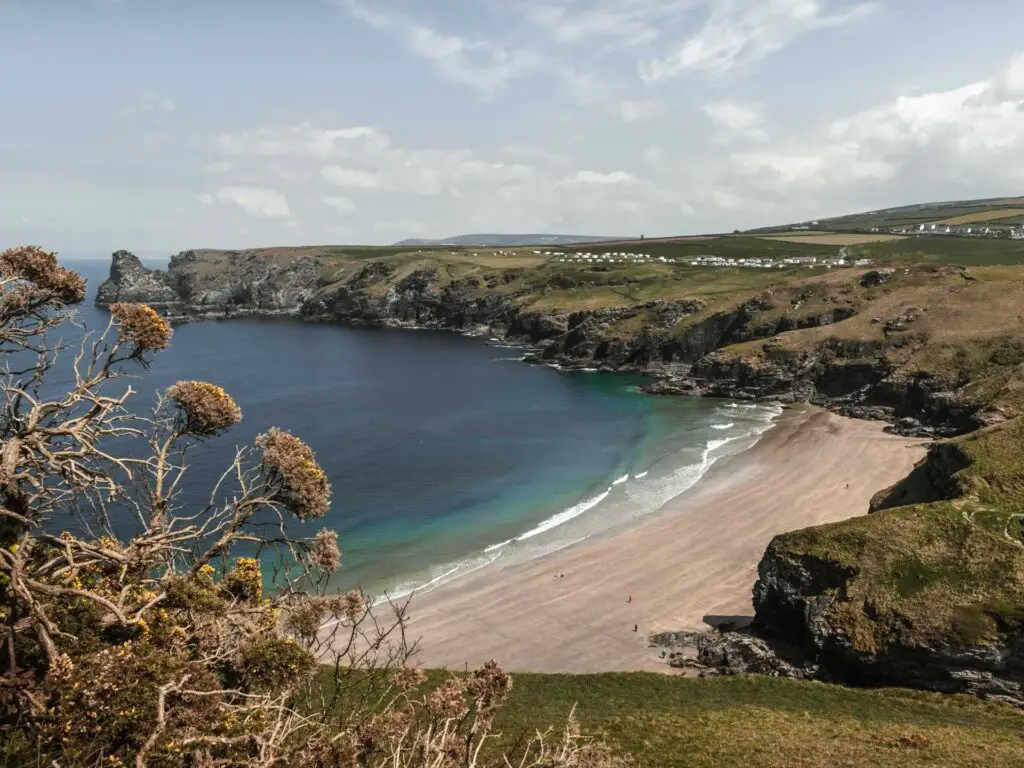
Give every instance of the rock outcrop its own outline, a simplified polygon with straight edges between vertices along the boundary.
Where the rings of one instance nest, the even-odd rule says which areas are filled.
[[[778,665],[760,658],[757,663],[761,668],[780,669],[788,676],[813,675],[821,679],[869,686],[898,685],[952,693],[968,693],[1024,707],[1024,643],[1019,606],[955,606],[949,632],[914,632],[912,612],[899,610],[891,623],[879,616],[877,584],[871,596],[859,604],[852,596],[860,592],[854,583],[865,578],[855,563],[845,565],[825,557],[787,551],[784,541],[773,542],[760,562],[755,590],[756,630],[762,636],[799,648],[811,661],[808,665],[791,667],[784,660]],[[736,669],[734,657],[747,658],[750,640],[733,638],[722,642],[726,649],[718,666]],[[853,617],[850,612],[861,613],[875,624]],[[760,649],[769,647],[762,639]]]
[[[878,333],[859,339],[822,338],[818,343],[795,348],[779,341],[789,332],[811,332],[855,318],[873,296],[882,295],[903,275],[890,268],[867,271],[839,291],[826,291],[822,285],[799,283],[783,291],[770,289],[741,299],[734,306],[710,308],[702,298],[682,298],[574,311],[537,311],[533,301],[550,291],[574,290],[584,285],[576,275],[557,273],[524,278],[523,269],[496,269],[460,277],[447,269],[400,260],[333,261],[326,249],[267,249],[251,251],[186,251],[173,257],[167,273],[146,269],[131,253],[115,253],[109,279],[102,285],[96,302],[105,305],[117,300],[145,301],[176,321],[251,315],[293,315],[309,321],[477,331],[534,347],[533,361],[647,373],[656,379],[645,386],[650,393],[814,403],[853,417],[888,421],[895,433],[918,436],[958,435],[999,419],[1000,413],[971,404],[959,391],[964,383],[940,378],[921,370],[909,376],[892,352],[928,344],[927,334],[919,329],[928,307],[909,307],[877,321]],[[927,273],[928,279],[952,281],[951,290],[960,290],[967,279],[966,269],[952,267]],[[628,292],[637,279],[628,275],[604,279]]]
[[[184,302],[177,289],[174,279],[167,273],[146,268],[135,254],[123,250],[113,253],[109,278],[99,286],[96,299],[96,305],[105,306],[118,302],[146,303],[165,314],[179,314],[184,308]]]

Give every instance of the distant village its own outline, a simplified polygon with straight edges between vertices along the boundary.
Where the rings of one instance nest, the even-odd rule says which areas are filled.
[[[1024,225],[1010,225],[990,226],[981,224],[963,225],[936,223],[908,224],[885,227],[877,227],[850,229],[842,228],[844,232],[879,234],[882,233],[909,236],[936,236],[979,237],[1024,240]],[[787,230],[812,232],[828,225],[817,221],[804,224],[789,226]]]
[[[911,235],[923,235],[974,237],[1008,238],[1017,240],[1024,239],[1024,226],[1002,227],[952,225],[936,224],[929,224],[909,225],[892,227],[884,229],[872,228],[872,232],[886,231],[892,234]]]
[[[626,252],[596,253],[570,253],[534,250],[534,254],[547,256],[561,263],[606,264],[678,264],[690,266],[729,268],[746,268],[767,269],[800,266],[811,268],[824,268],[859,267],[872,265],[872,260],[865,258],[850,258],[843,248],[835,257],[809,256],[790,256],[776,259],[767,257],[729,258],[709,254],[678,258]]]

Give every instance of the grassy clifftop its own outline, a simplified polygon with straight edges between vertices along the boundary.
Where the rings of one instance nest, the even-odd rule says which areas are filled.
[[[957,436],[939,445],[910,477],[878,498],[874,515],[777,537],[761,564],[759,615],[767,626],[810,649],[830,675],[847,680],[972,691],[1024,703],[1024,540],[1021,536],[1024,414],[1024,242],[959,238],[908,238],[850,246],[748,235],[632,244],[597,244],[549,249],[562,253],[645,253],[655,258],[642,263],[562,261],[537,249],[317,247],[240,252],[191,251],[171,264],[184,304],[212,308],[246,306],[299,313],[312,319],[457,328],[487,327],[493,334],[531,341],[544,358],[571,364],[649,371],[662,376],[660,391],[815,402],[851,415],[890,420],[907,434]],[[869,268],[826,269],[791,266],[770,269],[693,267],[686,260],[701,255],[733,257],[835,254],[842,247],[874,253],[879,262]]]

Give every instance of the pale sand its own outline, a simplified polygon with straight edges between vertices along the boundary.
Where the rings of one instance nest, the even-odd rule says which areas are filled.
[[[769,542],[778,533],[866,514],[871,495],[904,477],[925,452],[923,441],[884,434],[880,423],[846,419],[817,409],[787,412],[752,450],[718,462],[694,488],[672,500],[657,513],[633,526],[529,562],[502,568],[497,564],[411,599],[409,638],[420,638],[419,662],[428,667],[471,668],[494,657],[507,671],[586,672],[621,670],[671,671],[655,650],[646,647],[646,635],[660,631],[707,628],[703,617],[752,615],[752,588],[756,578],[756,565]]]

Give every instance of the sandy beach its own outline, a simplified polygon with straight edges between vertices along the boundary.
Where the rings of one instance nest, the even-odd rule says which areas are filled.
[[[718,461],[698,484],[635,525],[519,565],[490,567],[412,598],[410,638],[420,638],[419,662],[428,667],[470,668],[494,657],[507,670],[574,673],[620,670],[670,671],[655,650],[647,648],[646,636],[652,632],[707,628],[704,618],[753,615],[751,591],[759,558],[775,534],[865,514],[872,494],[904,477],[926,451],[923,441],[884,434],[883,424],[846,419],[818,409],[789,409],[752,450]]]

